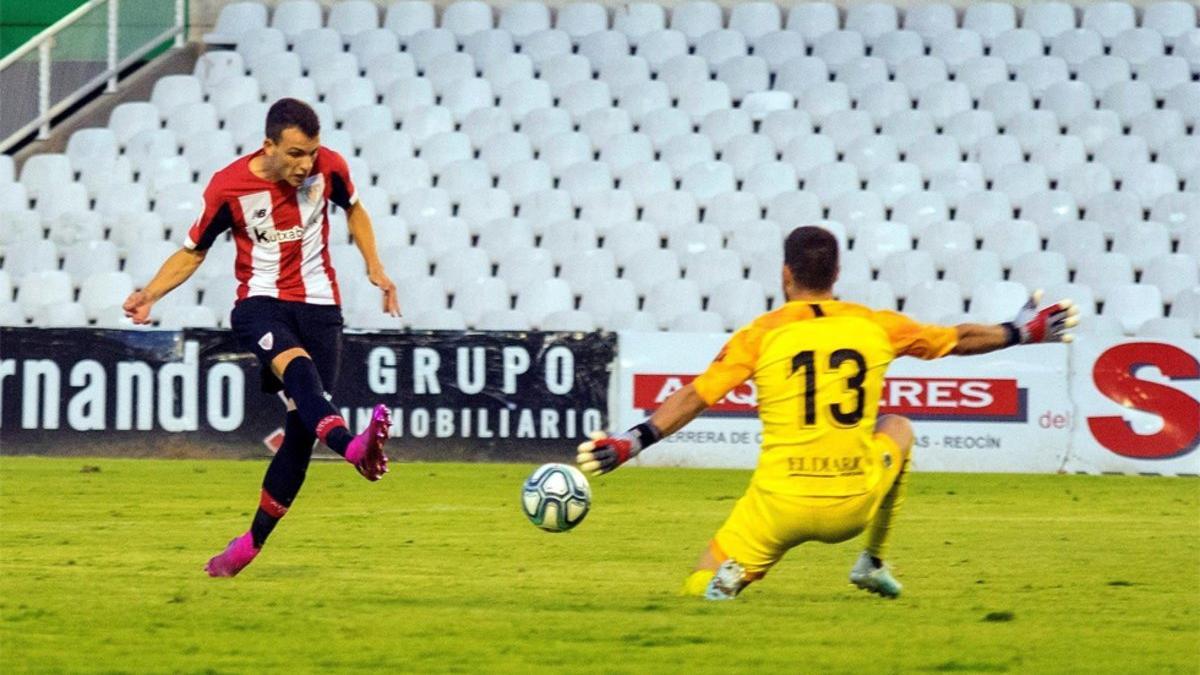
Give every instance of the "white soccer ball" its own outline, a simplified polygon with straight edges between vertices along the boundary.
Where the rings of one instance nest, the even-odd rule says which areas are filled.
[[[586,516],[590,507],[591,494],[588,482],[583,473],[573,466],[560,463],[548,463],[537,468],[527,479],[522,487],[521,504],[525,515],[536,526],[548,532],[564,532],[577,526]]]

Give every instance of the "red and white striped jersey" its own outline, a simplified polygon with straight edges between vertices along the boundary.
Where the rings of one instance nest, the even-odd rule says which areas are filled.
[[[345,159],[333,149],[320,146],[310,176],[297,189],[285,182],[273,182],[256,176],[249,168],[250,161],[262,151],[240,158],[215,174],[204,192],[204,211],[189,230],[185,247],[196,250],[206,251],[220,234],[230,229],[236,247],[235,276],[239,282],[237,301],[254,296],[276,297],[282,300],[325,305],[340,305],[340,294],[328,247],[330,224],[327,211],[329,202],[346,209],[358,201]]]

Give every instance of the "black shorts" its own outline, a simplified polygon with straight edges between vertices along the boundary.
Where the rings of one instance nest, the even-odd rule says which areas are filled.
[[[311,356],[326,392],[331,393],[338,377],[342,342],[343,317],[340,307],[333,305],[318,305],[257,296],[243,299],[235,305],[230,317],[231,327],[240,345],[257,356],[261,365],[262,390],[270,394],[284,390],[283,384],[271,370],[271,361],[279,354],[294,348],[303,348]]]

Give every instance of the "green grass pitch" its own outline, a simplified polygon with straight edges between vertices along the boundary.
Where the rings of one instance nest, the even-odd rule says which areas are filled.
[[[545,534],[526,522],[517,505],[520,484],[531,465],[399,464],[381,483],[367,483],[345,464],[315,463],[300,498],[258,560],[235,579],[209,579],[200,571],[205,560],[248,525],[265,465],[259,462],[24,458],[0,457],[0,672],[447,672],[744,673],[1041,672],[1196,673],[1200,657],[1200,480],[1139,477],[915,474],[890,556],[906,591],[898,601],[884,601],[849,587],[845,576],[862,543],[802,546],[734,603],[709,603],[675,595],[696,555],[746,485],[747,472],[631,468],[592,482],[594,501],[589,518],[571,534]]]

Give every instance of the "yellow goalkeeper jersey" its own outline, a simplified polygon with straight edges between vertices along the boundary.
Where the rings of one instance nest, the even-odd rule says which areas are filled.
[[[703,374],[694,381],[695,390],[711,406],[744,381],[753,377],[763,429],[762,453],[752,481],[761,489],[782,494],[817,496],[853,496],[871,491],[881,475],[879,453],[871,452],[885,372],[894,357],[906,355],[926,359],[943,357],[957,345],[956,328],[919,324],[904,315],[833,300],[813,302],[794,301],[761,316],[735,333]]]

